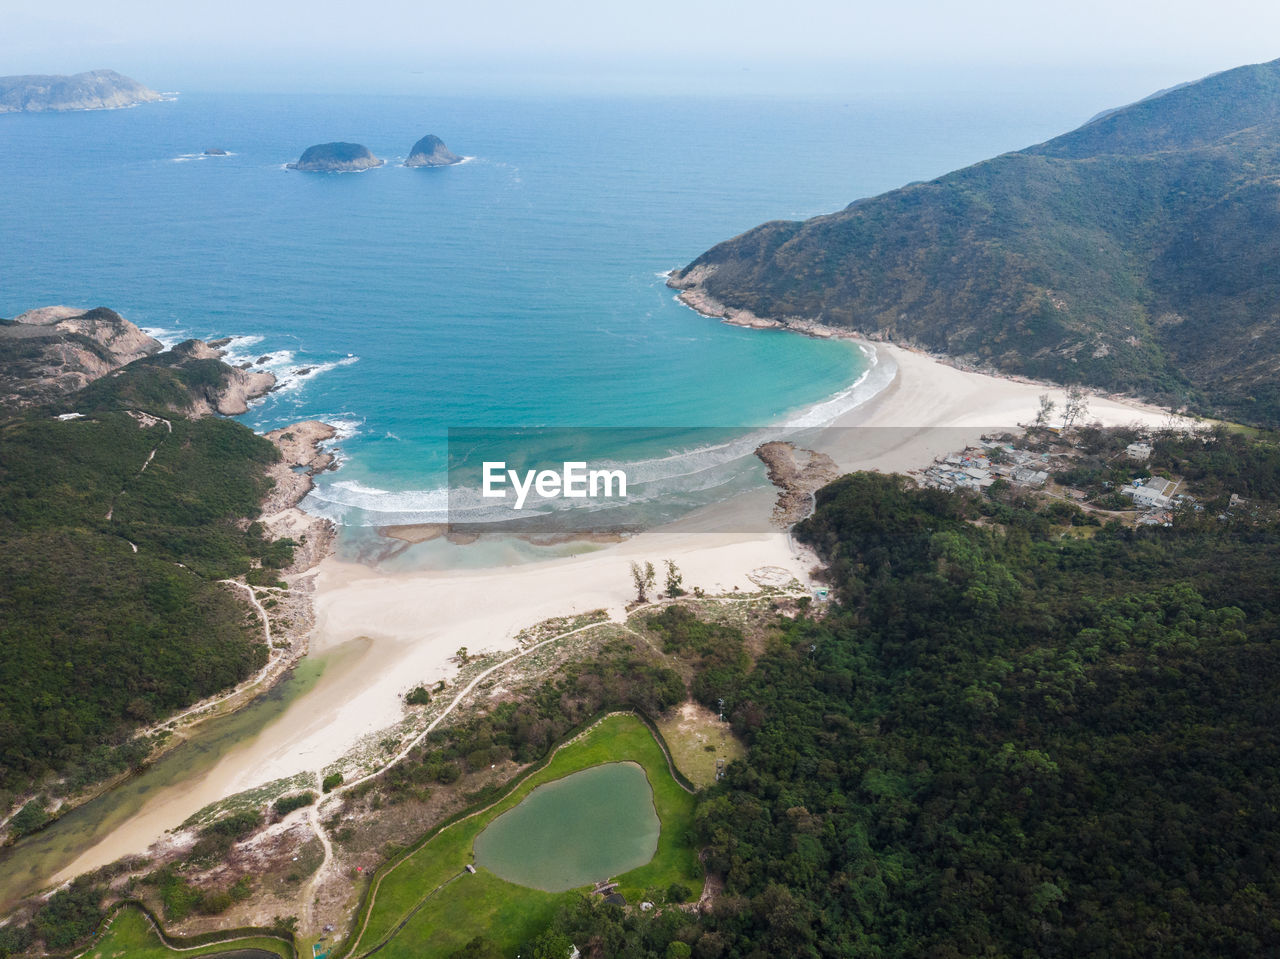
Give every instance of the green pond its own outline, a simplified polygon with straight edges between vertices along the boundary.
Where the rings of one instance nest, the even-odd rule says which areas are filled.
[[[638,763],[605,763],[538,787],[517,806],[495,819],[475,840],[476,863],[511,883],[557,893],[624,873],[649,863],[656,851],[660,827],[647,777]]]

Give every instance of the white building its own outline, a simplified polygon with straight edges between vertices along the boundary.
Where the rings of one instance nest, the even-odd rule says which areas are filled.
[[[1147,442],[1136,442],[1126,446],[1126,453],[1129,458],[1136,461],[1146,461],[1150,456],[1152,452],[1152,447]]]
[[[1125,486],[1119,491],[1124,495],[1132,499],[1137,505],[1149,508],[1167,509],[1171,504],[1171,499],[1155,488],[1147,486]]]

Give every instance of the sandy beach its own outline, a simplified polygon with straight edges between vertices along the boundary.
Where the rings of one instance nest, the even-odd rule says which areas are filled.
[[[454,675],[457,649],[500,651],[515,648],[517,631],[548,618],[604,608],[616,619],[634,595],[629,576],[630,561],[676,561],[687,585],[713,592],[756,589],[748,574],[762,567],[780,567],[806,583],[815,557],[793,548],[785,532],[761,528],[775,500],[773,490],[758,490],[706,508],[677,523],[613,544],[584,546],[581,553],[547,561],[486,568],[387,573],[330,557],[314,572],[316,625],[310,643],[311,655],[340,654],[342,663],[258,736],[231,753],[197,782],[165,791],[61,873],[61,879],[145,849],[162,834],[217,798],[305,770],[318,770],[343,755],[363,737],[400,720],[403,692]],[[903,472],[926,467],[935,456],[976,441],[986,431],[1012,429],[1034,417],[1040,395],[1048,391],[1062,404],[1063,390],[962,370],[898,346],[875,344],[880,363],[897,367],[890,385],[821,433],[813,446],[831,456],[842,470],[868,469]],[[1156,427],[1169,421],[1168,411],[1137,403],[1091,396],[1088,419],[1110,424],[1141,423]]]

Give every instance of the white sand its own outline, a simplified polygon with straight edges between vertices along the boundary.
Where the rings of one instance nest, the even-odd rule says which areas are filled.
[[[709,508],[677,524],[577,556],[509,567],[388,574],[328,558],[319,567],[312,655],[347,649],[353,641],[366,636],[367,649],[327,672],[315,690],[295,702],[282,717],[196,782],[162,791],[145,808],[61,873],[64,878],[144,849],[164,832],[219,797],[304,770],[316,770],[342,756],[362,737],[396,722],[402,715],[400,695],[419,683],[431,683],[455,671],[451,659],[462,645],[473,651],[514,649],[516,632],[550,617],[607,608],[616,619],[632,596],[629,562],[673,559],[681,567],[686,588],[700,586],[709,591],[752,590],[747,574],[761,566],[784,567],[804,581],[813,557],[795,553],[782,532],[716,532],[760,526],[772,503],[772,491],[758,491]],[[849,414],[816,444],[846,469],[908,470],[926,467],[937,454],[962,448],[990,429],[1011,428],[1034,417],[1040,393],[1051,392],[1062,405],[1062,390],[963,371],[906,349],[876,344],[882,362],[897,363],[896,381],[868,403]],[[1168,422],[1167,410],[1093,397],[1088,418],[1111,424]]]

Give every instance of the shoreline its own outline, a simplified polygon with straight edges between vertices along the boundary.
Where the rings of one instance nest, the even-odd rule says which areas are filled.
[[[676,299],[698,315],[730,325],[751,329],[784,331],[819,339],[845,339],[877,349],[885,346],[928,358],[941,365],[967,372],[1016,383],[1039,386],[1050,392],[1062,393],[1067,387],[1047,380],[1040,380],[965,361],[957,357],[880,337],[872,333],[833,326],[801,317],[792,317],[780,320],[760,316],[749,310],[729,307],[702,289],[699,284],[703,273],[697,268],[685,275],[692,279],[673,281],[674,269],[666,274],[667,287],[676,291]],[[1141,397],[1121,393],[1105,392],[1086,387],[1089,396],[1119,402],[1172,416],[1181,415]]]
[[[167,796],[158,809],[144,809],[57,874],[58,881],[145,849],[206,805],[209,795],[229,796],[284,777],[325,768],[404,717],[403,694],[416,685],[455,681],[458,649],[501,653],[518,648],[520,630],[547,619],[601,609],[620,622],[634,593],[629,574],[630,563],[675,561],[687,587],[728,594],[758,590],[754,575],[788,574],[807,587],[818,558],[770,521],[779,490],[770,485],[698,509],[678,521],[615,542],[588,543],[580,554],[502,565],[388,571],[326,555],[303,576],[314,582],[314,622],[308,650],[318,656],[358,648],[346,665],[297,701],[252,741],[237,748],[204,774],[198,796]],[[905,347],[848,336],[866,344],[892,379],[866,401],[845,412],[802,447],[829,457],[840,473],[862,470],[905,473],[926,468],[938,454],[967,446],[989,431],[1014,429],[1034,416],[1041,392],[1062,394],[1062,388],[965,370]],[[1169,421],[1169,411],[1130,401],[1091,397],[1090,420],[1158,426]],[[379,534],[404,545],[440,537],[438,529],[420,524],[379,529]]]

